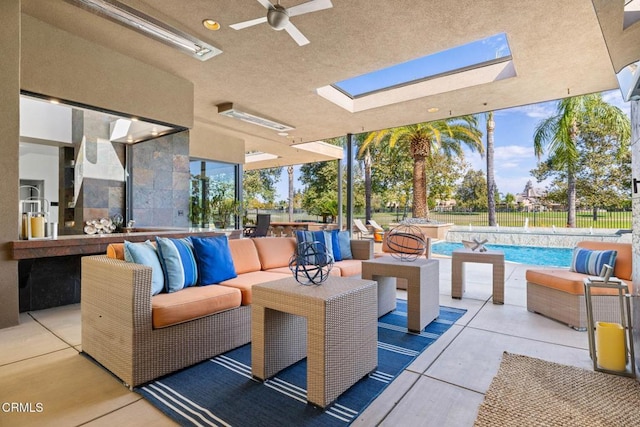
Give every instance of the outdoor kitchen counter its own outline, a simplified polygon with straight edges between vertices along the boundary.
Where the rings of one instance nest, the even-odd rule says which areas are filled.
[[[32,259],[76,255],[83,255],[102,254],[106,253],[107,246],[112,243],[122,243],[126,240],[133,242],[140,242],[148,240],[154,240],[156,236],[176,238],[181,238],[193,235],[204,237],[226,235],[230,238],[240,238],[240,230],[221,231],[192,229],[162,229],[142,228],[129,233],[121,233],[85,235],[68,235],[60,236],[56,239],[46,239],[18,240],[9,242],[13,260]]]

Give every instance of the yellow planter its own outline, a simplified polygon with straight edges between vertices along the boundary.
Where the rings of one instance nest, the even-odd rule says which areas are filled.
[[[599,366],[604,369],[616,371],[624,371],[626,368],[626,358],[625,331],[621,324],[617,323],[600,322],[596,322],[596,347],[597,361]]]

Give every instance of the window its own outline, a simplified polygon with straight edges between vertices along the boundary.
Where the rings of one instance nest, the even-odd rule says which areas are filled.
[[[210,161],[192,160],[190,164],[191,179],[190,184],[190,205],[189,218],[192,226],[195,227],[228,229],[237,227],[241,204],[239,200],[238,181],[239,165]]]

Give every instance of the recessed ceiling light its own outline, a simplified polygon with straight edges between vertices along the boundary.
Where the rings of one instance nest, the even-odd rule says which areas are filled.
[[[216,31],[220,29],[220,24],[216,21],[212,19],[206,19],[202,21],[203,26],[207,29],[212,31]]]
[[[56,99],[51,99],[48,101],[52,104],[60,104],[60,101]]]
[[[279,132],[278,135],[281,136],[285,136],[285,137],[289,135],[287,132]]]
[[[436,107],[432,107],[427,109],[427,112],[432,113],[438,112],[439,110],[440,109]]]

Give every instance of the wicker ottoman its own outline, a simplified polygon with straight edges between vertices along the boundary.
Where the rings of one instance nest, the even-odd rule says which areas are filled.
[[[330,276],[323,284],[316,286],[305,286],[298,284],[292,277],[252,286],[252,375],[261,380],[266,380],[293,363],[307,357],[307,401],[325,408],[352,385],[377,367],[377,284],[372,281]]]

